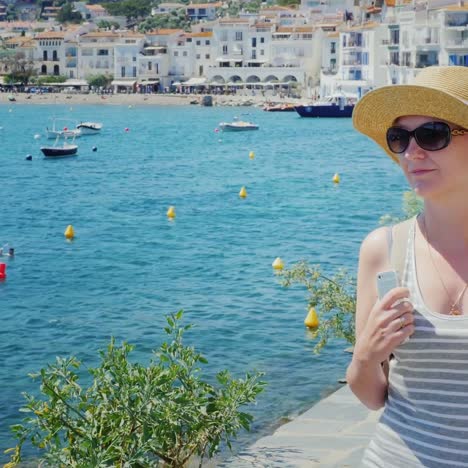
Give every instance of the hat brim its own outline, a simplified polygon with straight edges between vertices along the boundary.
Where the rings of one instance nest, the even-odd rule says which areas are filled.
[[[398,156],[389,150],[386,140],[386,130],[393,125],[397,118],[408,115],[420,115],[432,117],[450,122],[464,128],[468,128],[468,103],[443,91],[418,85],[396,85],[379,88],[363,96],[356,105],[353,112],[353,124],[357,130],[373,139],[376,143],[380,145],[393,160],[398,163]]]

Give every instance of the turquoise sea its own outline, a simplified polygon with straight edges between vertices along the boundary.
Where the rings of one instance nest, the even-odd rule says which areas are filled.
[[[97,350],[104,348],[112,336],[136,344],[135,358],[145,361],[164,338],[164,315],[184,308],[185,322],[196,325],[185,337],[208,357],[207,379],[226,367],[237,377],[249,370],[264,370],[269,385],[250,412],[256,417],[252,435],[239,439],[242,446],[271,431],[282,418],[293,417],[336,388],[349,360],[345,343],[335,341],[318,356],[312,353],[313,341],[303,324],[306,311],[306,291],[299,287],[284,289],[273,274],[271,263],[279,255],[289,267],[301,259],[320,264],[329,273],[344,265],[355,273],[360,241],[384,213],[399,213],[406,184],[397,167],[374,144],[354,131],[350,119],[302,119],[294,113],[268,113],[252,108],[157,107],[2,105],[0,111],[1,224],[0,243],[15,247],[16,257],[1,259],[7,263],[7,280],[0,284],[2,323],[0,330],[0,451],[12,445],[9,426],[20,419],[21,391],[35,392],[37,385],[26,376],[59,356],[76,355],[88,365],[97,364]],[[44,160],[38,148],[48,140],[33,138],[44,131],[52,116],[104,122],[102,135],[78,138],[79,156],[70,159]],[[258,132],[222,134],[214,131],[220,121],[231,121],[234,116],[260,124]],[[69,243],[62,234],[69,223],[75,228],[76,239]],[[177,218],[170,222],[165,214],[170,204],[176,207]],[[330,179],[338,171],[342,182],[335,186]],[[246,200],[237,196],[242,185],[248,190]],[[256,159],[248,159],[252,150]]]

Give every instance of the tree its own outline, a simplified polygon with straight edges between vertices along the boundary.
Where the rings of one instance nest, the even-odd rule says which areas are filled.
[[[151,14],[152,3],[151,0],[125,0],[121,1],[110,2],[103,4],[104,8],[112,15],[117,16],[125,16],[129,22],[133,20],[137,20],[145,17]]]
[[[80,23],[83,19],[81,13],[73,10],[72,2],[66,2],[59,11],[57,15],[57,21],[60,23],[76,23],[74,24]]]
[[[277,272],[283,287],[289,287],[295,284],[305,285],[308,295],[308,308],[313,307],[317,309],[320,319],[318,328],[313,333],[318,340],[314,348],[314,352],[319,353],[328,342],[330,338],[336,338],[343,339],[354,346],[355,338],[356,282],[356,278],[343,269],[332,275],[328,275],[322,272],[320,265],[310,265],[304,261],[300,261],[291,268]],[[403,192],[403,216],[384,215],[380,219],[379,224],[394,224],[414,216],[421,211],[423,206],[422,201],[413,191]]]
[[[33,60],[27,58],[24,52],[18,51],[12,54],[5,54],[0,60],[7,73],[5,78],[7,83],[20,83],[24,85],[27,85],[32,77],[36,75],[36,73]]]
[[[163,28],[178,29],[182,29],[185,31],[190,31],[191,27],[191,20],[187,17],[185,9],[178,9],[176,10],[172,10],[169,14],[159,15],[153,16],[148,18],[139,25],[139,30],[142,32],[150,31],[150,30]]]
[[[101,29],[111,29],[113,28],[118,29],[120,28],[120,24],[119,23],[115,21],[102,20],[98,22],[97,26]]]
[[[90,86],[100,88],[104,88],[108,87],[111,83],[113,79],[113,77],[109,75],[103,74],[99,74],[95,75],[91,75],[87,77],[87,81],[89,85]]]
[[[257,395],[263,391],[265,383],[260,380],[261,374],[248,374],[242,379],[233,379],[226,370],[217,374],[217,387],[201,379],[200,365],[208,361],[192,347],[183,344],[183,335],[191,326],[181,326],[182,311],[165,317],[168,324],[165,330],[171,341],[162,344],[147,367],[130,361],[129,356],[134,347],[125,342],[118,348],[113,338],[105,351],[100,351],[101,361],[99,367],[88,370],[92,377],[92,384],[86,389],[81,386],[78,372],[82,364],[74,357],[57,359],[55,364],[50,365],[31,376],[41,381],[42,399],[26,394],[27,405],[21,410],[29,415],[22,422],[11,427],[18,440],[17,446],[6,451],[11,454],[11,463],[4,465],[10,468],[20,463],[23,444],[28,440],[41,451],[41,465],[54,466],[87,467],[110,466],[145,468],[159,466],[160,460],[168,467],[183,468],[193,456],[211,457],[219,451],[222,441],[230,447],[230,441],[241,429],[250,430],[252,416],[239,410],[242,406],[255,402]]]

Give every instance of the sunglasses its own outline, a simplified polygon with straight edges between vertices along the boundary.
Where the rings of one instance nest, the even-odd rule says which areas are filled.
[[[423,149],[429,151],[438,151],[447,147],[451,141],[452,136],[458,136],[468,134],[468,130],[456,129],[452,130],[448,124],[443,122],[427,122],[411,131],[395,126],[388,129],[386,135],[386,140],[389,148],[393,153],[400,154],[406,151],[410,143],[411,136],[413,137],[418,145]]]

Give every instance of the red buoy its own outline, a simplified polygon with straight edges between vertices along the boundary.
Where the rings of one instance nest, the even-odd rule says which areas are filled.
[[[0,280],[2,280],[6,279],[6,264],[4,263],[0,263]]]

